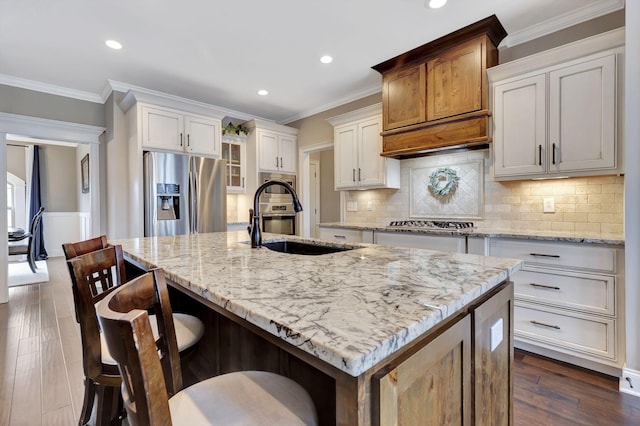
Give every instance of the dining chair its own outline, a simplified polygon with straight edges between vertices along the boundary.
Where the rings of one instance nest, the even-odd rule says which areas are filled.
[[[29,232],[8,237],[10,243],[27,240],[27,244],[9,245],[9,255],[26,255],[29,266],[33,273],[36,273],[37,266],[36,266],[34,238],[38,233],[43,212],[46,209],[42,206],[34,216],[30,224]]]
[[[120,285],[126,282],[125,262],[121,246],[106,244],[106,237],[101,236],[93,239],[77,243],[69,243],[62,245],[66,256],[83,253],[77,256],[68,258],[67,262],[71,279],[77,320],[81,330],[83,357],[83,365],[85,376],[85,390],[83,404],[79,420],[80,425],[87,424],[90,420],[95,400],[97,400],[96,426],[120,422],[119,414],[122,410],[122,401],[119,390],[121,381],[116,362],[110,354],[100,329],[95,310],[95,303],[100,300]],[[180,352],[186,352],[198,342],[204,333],[204,325],[197,317],[176,312],[175,319]],[[157,331],[155,316],[152,316],[154,327]]]
[[[122,393],[129,423],[133,426],[140,425],[200,425],[204,424],[223,425],[317,425],[317,419],[315,407],[308,393],[293,380],[277,374],[261,371],[246,371],[229,373],[204,380],[184,389],[168,291],[162,270],[156,269],[115,289],[96,305],[97,314],[110,351],[117,361],[123,378]],[[151,332],[151,325],[147,311],[153,307],[158,319],[159,337],[155,342]]]

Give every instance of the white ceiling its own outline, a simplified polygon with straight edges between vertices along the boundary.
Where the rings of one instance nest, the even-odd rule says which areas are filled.
[[[379,91],[382,79],[372,66],[493,14],[499,18],[509,35],[502,45],[526,40],[624,7],[624,0],[452,0],[442,9],[434,10],[424,7],[424,0],[236,0],[223,2],[218,0],[0,0],[0,83],[55,93],[60,92],[95,101],[103,101],[110,80],[151,89],[280,122],[288,122]],[[115,52],[104,45],[105,39],[117,39],[125,47]],[[325,54],[333,56],[335,61],[329,65],[320,64],[319,57]],[[269,90],[268,97],[257,96],[258,89]]]

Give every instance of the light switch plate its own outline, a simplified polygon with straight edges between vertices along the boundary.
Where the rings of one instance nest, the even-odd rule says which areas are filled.
[[[501,317],[497,322],[492,325],[490,329],[491,351],[492,353],[496,349],[503,340],[503,320]]]
[[[543,212],[546,213],[554,213],[555,211],[554,197],[546,197],[544,198],[543,199]]]
[[[372,201],[368,201],[367,204],[367,209],[368,211],[372,211],[373,209],[373,203]]]
[[[356,212],[357,210],[357,202],[355,201],[348,201],[347,204],[347,211],[350,212]]]

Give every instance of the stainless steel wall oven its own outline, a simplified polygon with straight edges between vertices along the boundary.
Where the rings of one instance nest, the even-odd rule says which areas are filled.
[[[296,231],[296,215],[293,206],[291,195],[282,187],[278,185],[273,185],[265,189],[260,199],[261,228],[263,232],[290,235],[295,235]],[[284,181],[296,189],[296,176],[291,174],[271,173],[259,173],[259,184],[274,180]]]

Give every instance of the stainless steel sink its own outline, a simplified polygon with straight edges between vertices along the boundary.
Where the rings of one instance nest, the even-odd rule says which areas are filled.
[[[274,251],[285,253],[301,255],[321,255],[351,250],[359,247],[356,246],[340,246],[318,244],[309,242],[289,241],[274,241],[270,242],[263,242],[262,246]]]

